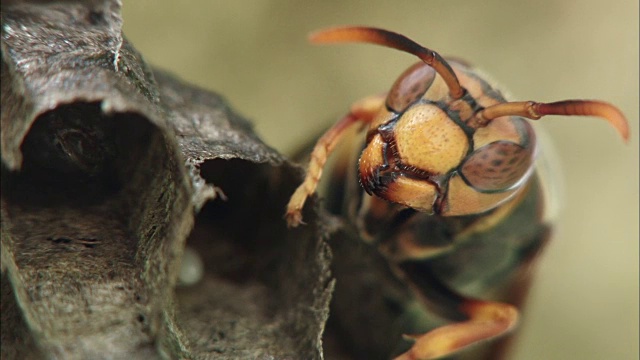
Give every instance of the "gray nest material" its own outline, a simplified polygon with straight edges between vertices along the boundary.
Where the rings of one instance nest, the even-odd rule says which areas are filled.
[[[322,223],[312,210],[304,215],[308,225],[289,232],[282,217],[287,199],[300,179],[300,170],[255,136],[249,123],[234,113],[220,96],[185,84],[167,74],[149,67],[123,36],[119,1],[2,4],[1,153],[2,162],[1,233],[2,266],[1,359],[152,359],[156,358],[275,359],[322,359],[321,341],[333,282],[329,274],[329,249],[321,239]],[[201,278],[191,279],[189,286],[178,286],[178,276],[185,245],[198,255],[203,266]]]

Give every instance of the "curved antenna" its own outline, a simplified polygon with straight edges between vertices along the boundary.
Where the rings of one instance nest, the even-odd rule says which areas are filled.
[[[566,100],[562,101],[549,103],[540,103],[531,101],[519,102],[510,102],[493,105],[477,112],[472,120],[475,126],[483,126],[494,119],[503,116],[520,116],[535,120],[547,115],[565,115],[594,116],[602,118],[608,121],[618,132],[626,143],[629,139],[629,130],[628,123],[625,117],[619,109],[611,104],[605,102],[594,100]]]
[[[443,78],[449,89],[450,96],[454,99],[459,99],[464,95],[465,91],[460,84],[457,77],[448,63],[436,52],[422,46],[410,39],[400,34],[377,28],[369,27],[337,27],[318,31],[310,34],[309,39],[312,43],[331,43],[362,42],[376,44],[392,48],[412,54],[416,56],[430,66]]]

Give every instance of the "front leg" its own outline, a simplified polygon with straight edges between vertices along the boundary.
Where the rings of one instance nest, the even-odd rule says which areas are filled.
[[[513,330],[518,321],[518,310],[510,304],[468,298],[450,289],[435,276],[426,262],[407,261],[397,265],[396,270],[401,277],[406,279],[419,298],[432,310],[455,323],[439,327],[424,334],[406,336],[416,341],[410,350],[398,356],[395,360],[421,360],[434,359],[455,353],[475,344],[504,335]]]
[[[384,105],[385,99],[385,95],[376,95],[361,100],[352,105],[350,112],[325,132],[322,137],[318,140],[311,154],[306,176],[303,182],[296,190],[290,199],[285,216],[289,227],[295,227],[302,223],[302,217],[301,212],[305,202],[308,197],[315,192],[323,171],[324,167],[329,156],[349,128],[356,123],[367,124],[371,123],[377,113]]]

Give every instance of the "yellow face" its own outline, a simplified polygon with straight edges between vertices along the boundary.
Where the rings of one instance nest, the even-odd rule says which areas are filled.
[[[499,117],[485,126],[476,127],[468,123],[474,113],[483,107],[505,102],[501,95],[463,65],[452,63],[453,68],[461,83],[469,91],[460,99],[452,100],[442,79],[427,65],[419,62],[403,73],[389,92],[385,107],[371,124],[367,138],[367,145],[362,153],[359,164],[361,183],[366,191],[389,201],[405,205],[419,211],[449,216],[476,214],[492,209],[514,196],[532,173],[535,150],[535,135],[529,124],[522,118],[511,116]]]

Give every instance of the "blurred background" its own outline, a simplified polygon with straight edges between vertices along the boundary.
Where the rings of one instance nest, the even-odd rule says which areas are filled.
[[[388,90],[397,76],[416,59],[409,55],[371,45],[311,46],[305,41],[309,31],[333,25],[372,25],[397,31],[442,54],[463,58],[481,68],[517,100],[553,101],[571,98],[603,99],[620,106],[631,124],[631,142],[625,146],[610,126],[598,119],[549,117],[542,120],[556,148],[554,157],[560,164],[564,179],[564,206],[559,217],[556,235],[543,257],[514,359],[638,359],[639,204],[638,191],[639,27],[637,0],[603,2],[596,0],[507,2],[497,0],[477,1],[273,1],[261,0],[240,2],[196,0],[187,2],[139,0],[124,2],[125,34],[149,62],[201,87],[223,94],[235,109],[253,121],[258,132],[268,144],[286,153],[295,149],[345,113],[352,102],[367,95]]]

